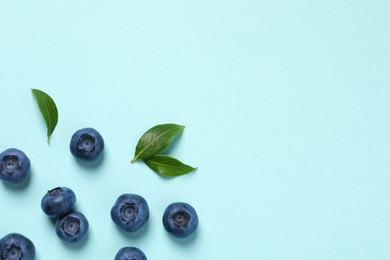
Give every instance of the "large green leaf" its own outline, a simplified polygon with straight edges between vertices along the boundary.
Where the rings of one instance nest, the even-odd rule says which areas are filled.
[[[38,106],[45,121],[47,126],[47,133],[48,143],[50,143],[50,138],[57,124],[58,120],[58,111],[56,105],[53,100],[49,95],[42,91],[37,89],[33,89],[31,90],[38,104]]]
[[[134,157],[131,162],[135,162],[139,159],[146,159],[155,155],[167,147],[172,140],[176,136],[184,130],[184,126],[175,124],[164,124],[158,125],[153,127],[146,132],[144,134],[140,139],[136,147],[135,153]]]
[[[183,175],[191,172],[195,170],[196,168],[190,166],[185,164],[174,158],[168,156],[162,155],[157,155],[143,160],[148,167],[150,168],[159,174],[165,176],[170,176],[168,177]]]

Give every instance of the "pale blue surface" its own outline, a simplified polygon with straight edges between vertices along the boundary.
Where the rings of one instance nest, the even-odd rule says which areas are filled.
[[[140,247],[150,259],[308,259],[390,259],[390,28],[390,1],[380,1],[287,1],[202,1],[95,1],[1,0],[0,5],[0,86],[1,90],[0,133],[0,151],[14,146],[25,151],[32,161],[32,177],[27,187],[17,190],[0,183],[0,236],[16,231],[30,237],[36,245],[38,260],[112,259],[119,248],[128,245]],[[154,125],[169,122],[187,125],[171,153],[183,161],[199,168],[196,173],[173,179],[162,179],[141,163],[130,164],[136,143],[143,132]],[[59,185],[71,187],[77,193],[77,206],[90,220],[89,240],[81,247],[75,249],[65,245],[56,237],[52,223],[40,210],[40,201],[46,190]],[[151,215],[147,228],[135,236],[126,236],[115,227],[108,213],[117,196],[126,192],[139,193],[150,203]],[[197,209],[200,220],[199,230],[191,240],[182,242],[171,238],[163,229],[160,218],[166,206],[173,201],[187,201]],[[69,152],[68,143],[74,131],[87,125],[98,129],[106,140],[105,159],[99,167],[91,169],[78,164]],[[46,142],[46,128],[29,88],[39,88],[50,94],[58,104],[60,118],[49,147]]]

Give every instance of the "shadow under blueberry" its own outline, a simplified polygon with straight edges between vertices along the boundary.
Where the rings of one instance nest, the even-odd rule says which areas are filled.
[[[139,239],[145,236],[149,229],[149,221],[147,221],[138,231],[134,232],[127,232],[123,230],[123,229],[119,227],[114,223],[113,224],[122,236],[126,238],[127,239]]]
[[[67,248],[72,249],[78,249],[84,247],[87,242],[88,242],[89,238],[89,232],[91,231],[88,231],[85,236],[82,240],[75,243],[71,243],[63,241],[62,242]]]
[[[98,157],[95,161],[90,162],[81,160],[77,158],[75,158],[75,159],[79,165],[81,167],[86,170],[93,170],[99,167],[103,162],[105,155],[104,151],[103,153],[99,155],[99,159]]]
[[[190,247],[195,245],[198,237],[199,235],[199,226],[196,231],[193,234],[186,238],[178,238],[167,232],[166,231],[167,235],[172,242],[180,246],[181,247]]]
[[[56,222],[58,218],[54,217],[51,217],[47,216],[48,221],[50,222],[53,227],[54,232],[55,230],[55,228]]]
[[[8,189],[18,191],[23,190],[28,186],[31,181],[32,175],[33,175],[33,171],[31,168],[30,172],[26,178],[22,182],[16,183],[10,183],[3,181],[4,186]]]
[[[37,252],[37,249],[35,255],[34,260],[41,260],[41,258],[39,252]]]

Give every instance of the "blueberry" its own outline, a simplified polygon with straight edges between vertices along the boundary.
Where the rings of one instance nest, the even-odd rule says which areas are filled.
[[[11,233],[0,239],[0,252],[1,260],[33,260],[35,256],[35,247],[31,240],[24,236],[20,234],[16,233]]]
[[[190,205],[186,203],[182,202],[177,202],[169,205],[166,209],[163,215],[162,219],[165,230],[178,238],[185,238],[189,236],[197,229],[198,223],[198,217],[196,212],[194,208]]]
[[[121,248],[117,253],[114,260],[147,260],[147,259],[144,253],[139,249],[135,247],[123,247],[125,248]]]
[[[64,187],[58,187],[48,191],[43,197],[41,201],[41,207],[44,213],[51,217],[60,217],[67,214],[73,210],[75,205],[76,200],[76,196],[74,192],[70,188]]]
[[[139,195],[133,194],[124,194],[119,196],[111,210],[111,218],[119,227],[128,232],[134,232],[138,230],[146,223],[149,218],[149,208],[147,203],[145,199]]]
[[[70,150],[73,155],[78,159],[88,162],[92,162],[98,159],[102,153],[104,146],[104,141],[102,137],[99,132],[92,128],[84,128],[75,132],[72,137],[70,143]]]
[[[4,151],[0,154],[0,179],[6,182],[11,183],[17,183],[21,182],[26,179],[29,174],[31,164],[29,159],[26,154],[19,150],[14,148],[11,148]]]
[[[85,216],[81,212],[73,211],[68,214],[56,220],[56,233],[59,238],[64,241],[70,243],[75,243],[80,241],[86,236],[89,226],[89,224]]]

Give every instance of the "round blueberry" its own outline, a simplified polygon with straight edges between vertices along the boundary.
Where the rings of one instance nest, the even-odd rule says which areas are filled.
[[[81,212],[73,211],[68,214],[56,220],[56,233],[59,238],[64,241],[70,243],[75,243],[82,240],[86,236],[89,226],[89,224],[85,216]]]
[[[41,201],[41,207],[44,213],[51,217],[60,217],[67,214],[73,210],[75,205],[76,200],[76,196],[74,192],[70,188],[64,187],[56,187],[56,188],[49,190],[43,197]]]
[[[75,132],[72,137],[70,143],[70,150],[73,155],[77,158],[83,161],[90,162],[94,161],[98,159],[104,148],[104,141],[102,137],[99,132],[92,128],[84,128]]]
[[[115,260],[147,260],[147,259],[144,253],[139,249],[135,247],[123,247],[125,248],[121,248],[117,253],[115,257]]]
[[[29,159],[26,154],[19,150],[14,148],[11,148],[4,151],[0,154],[0,179],[6,182],[11,183],[17,183],[21,182],[26,179],[29,174],[31,164]]]
[[[16,233],[11,233],[0,239],[0,259],[9,260],[33,260],[35,256],[35,247],[31,240],[24,236],[20,234]]]
[[[166,231],[179,238],[185,238],[189,236],[197,229],[198,223],[198,217],[196,212],[194,208],[190,205],[186,203],[182,202],[177,202],[169,205],[164,212],[162,220],[164,227]]]
[[[111,218],[119,227],[128,232],[134,232],[138,230],[146,223],[149,218],[149,208],[147,203],[145,199],[139,195],[133,194],[124,194],[119,196],[111,210]]]

